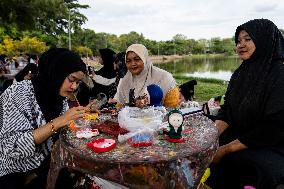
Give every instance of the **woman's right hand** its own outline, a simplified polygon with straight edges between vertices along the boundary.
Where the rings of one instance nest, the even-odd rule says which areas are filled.
[[[109,98],[108,103],[109,104],[113,104],[119,102],[117,100],[113,98]]]
[[[77,106],[79,107],[74,107],[65,112],[64,114],[56,118],[52,121],[48,123],[43,126],[38,128],[33,131],[33,135],[35,143],[36,144],[40,144],[46,140],[47,138],[56,133],[57,130],[69,124],[70,122],[70,121],[78,119],[84,117],[87,108],[82,106]]]
[[[79,106],[71,108],[67,111],[61,116],[55,119],[54,120],[55,125],[57,125],[58,129],[64,126],[69,124],[71,122],[69,121],[80,119],[78,118],[83,118],[88,109],[87,107]]]

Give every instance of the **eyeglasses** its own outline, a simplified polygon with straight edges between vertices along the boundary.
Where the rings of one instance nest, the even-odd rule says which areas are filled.
[[[75,76],[70,75],[68,76],[67,77],[68,81],[73,84],[80,85],[83,81],[74,77]]]

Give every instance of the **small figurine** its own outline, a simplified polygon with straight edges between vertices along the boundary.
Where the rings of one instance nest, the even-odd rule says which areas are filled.
[[[183,122],[184,118],[181,111],[175,109],[171,111],[170,111],[168,115],[169,129],[169,131],[167,133],[168,136],[166,138],[168,141],[173,142],[184,142],[184,138],[182,136]]]

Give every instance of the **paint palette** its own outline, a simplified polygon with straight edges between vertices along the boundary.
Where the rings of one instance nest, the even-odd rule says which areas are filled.
[[[94,151],[95,152],[100,153],[107,152],[115,148],[116,146],[116,141],[114,139],[110,139],[100,138],[99,139],[93,140],[88,143],[87,142],[87,147],[88,147]]]

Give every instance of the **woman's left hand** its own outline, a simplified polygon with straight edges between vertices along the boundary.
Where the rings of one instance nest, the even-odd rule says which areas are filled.
[[[243,144],[237,139],[225,145],[219,147],[217,151],[216,155],[215,155],[213,160],[212,163],[218,163],[225,155],[242,150],[246,149],[248,147]]]
[[[216,153],[212,162],[213,163],[218,163],[225,155],[229,154],[228,145],[222,145],[224,146],[220,146],[217,151],[217,153]]]
[[[99,110],[96,109],[97,100],[95,99],[91,101],[90,101],[88,105],[86,107],[87,111],[91,112],[95,112],[99,113]]]
[[[135,106],[141,108],[142,108],[148,105],[149,101],[147,95],[145,94],[142,96],[140,96],[135,99]]]

